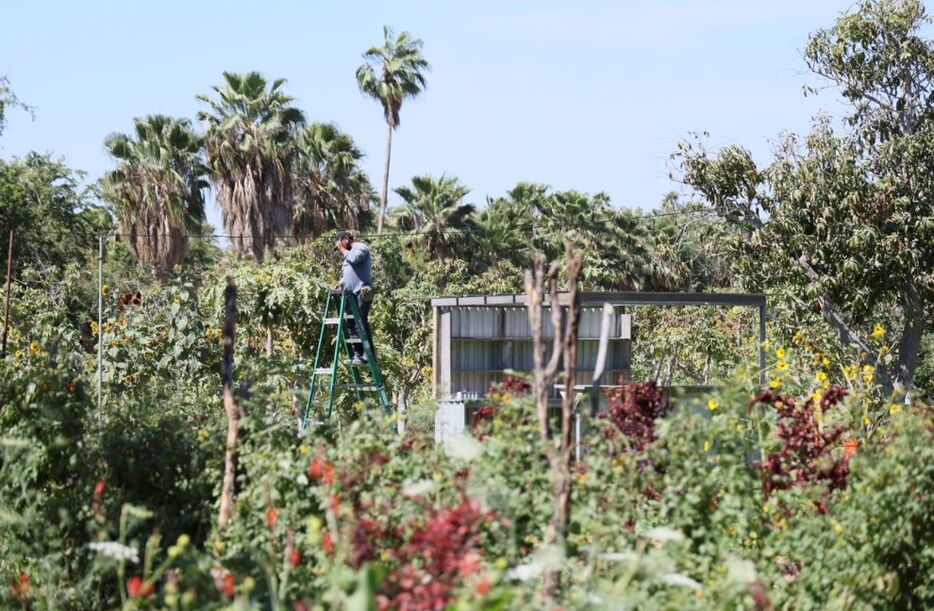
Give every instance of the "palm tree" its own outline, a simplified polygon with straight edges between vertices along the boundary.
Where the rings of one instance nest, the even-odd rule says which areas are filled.
[[[304,123],[304,114],[289,104],[294,100],[280,91],[286,79],[278,79],[269,84],[259,72],[237,74],[224,72],[225,85],[213,87],[217,98],[199,94],[198,99],[210,106],[210,110],[198,112],[198,118],[207,124],[205,139],[208,166],[217,190],[217,200],[221,208],[225,233],[234,237],[231,242],[238,253],[250,253],[258,262],[263,260],[265,246],[273,246],[276,234],[286,234],[291,230],[293,217],[293,180],[292,167],[297,154],[296,133]]]
[[[412,187],[400,187],[394,191],[405,201],[396,211],[399,228],[415,233],[409,241],[411,246],[421,246],[425,252],[430,253],[439,258],[444,258],[457,252],[459,246],[463,246],[466,242],[463,237],[454,234],[472,229],[473,223],[471,217],[475,208],[472,204],[462,204],[463,198],[469,193],[469,189],[459,184],[457,178],[447,178],[443,175],[437,179],[428,175],[412,177]]]
[[[121,233],[127,234],[131,248],[140,263],[149,266],[157,278],[164,279],[174,266],[183,260],[189,246],[189,229],[197,229],[204,219],[204,190],[209,186],[205,178],[207,170],[201,159],[202,143],[187,119],[176,119],[162,115],[150,115],[143,119],[134,119],[135,137],[119,133],[111,134],[105,141],[105,147],[118,162],[118,167],[105,176],[102,183],[105,196],[115,204]]]
[[[299,161],[296,165],[295,179],[296,197],[293,218],[293,225],[296,236],[315,237],[330,229],[339,228],[358,229],[369,221],[370,203],[373,197],[373,191],[368,178],[360,167],[359,162],[363,155],[348,135],[340,131],[335,125],[326,123],[314,123],[307,126],[298,136]]]
[[[384,225],[387,204],[389,173],[393,130],[400,124],[400,110],[404,98],[413,98],[425,88],[426,81],[423,73],[430,70],[430,65],[421,54],[422,40],[411,36],[408,32],[401,32],[397,38],[388,26],[384,26],[384,42],[382,46],[369,48],[363,55],[366,62],[357,68],[356,76],[358,85],[363,93],[378,101],[382,105],[387,126],[386,153],[377,232],[381,233]]]

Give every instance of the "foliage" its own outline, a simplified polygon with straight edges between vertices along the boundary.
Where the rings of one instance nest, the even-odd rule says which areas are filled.
[[[175,119],[161,115],[151,115],[143,119],[134,119],[135,137],[117,133],[110,135],[104,144],[119,165],[102,180],[105,195],[114,203],[122,232],[126,234],[134,254],[141,263],[150,267],[155,276],[164,279],[173,267],[184,260],[189,244],[188,231],[198,228],[205,215],[203,191],[207,188],[206,169],[201,160],[202,143],[186,119]]]
[[[292,231],[303,239],[320,235],[329,229],[359,229],[369,221],[369,207],[373,194],[369,180],[358,164],[364,155],[356,146],[350,136],[340,131],[335,125],[326,123],[312,123],[298,134],[298,158],[294,180],[296,187],[296,198]]]
[[[385,219],[388,195],[388,187],[391,152],[392,133],[400,123],[400,112],[403,101],[408,98],[415,98],[426,86],[425,72],[430,71],[430,65],[424,58],[421,51],[424,42],[403,30],[397,37],[389,26],[383,26],[384,41],[382,46],[369,48],[363,55],[365,62],[359,66],[356,72],[357,83],[362,93],[379,102],[382,107],[387,125],[387,141],[383,183],[378,221],[378,230],[381,234]]]
[[[7,116],[8,110],[12,108],[19,108],[31,112],[32,110],[29,106],[20,101],[10,86],[9,78],[5,75],[0,75],[0,136],[6,126]]]
[[[395,191],[405,202],[394,210],[398,227],[413,234],[408,240],[410,247],[421,248],[429,255],[439,258],[443,258],[463,253],[467,242],[461,234],[472,229],[470,217],[475,207],[471,204],[461,203],[470,191],[458,182],[457,178],[442,176],[437,178],[428,175],[412,177],[412,187],[400,187]]]
[[[3,229],[0,235],[0,242],[5,258],[8,246],[10,228],[16,233],[13,252],[17,272],[28,266],[38,270],[48,269],[52,272],[68,263],[79,263],[89,261],[97,244],[97,236],[110,228],[110,220],[105,209],[96,204],[93,190],[83,186],[83,174],[46,155],[31,152],[24,159],[0,160],[0,225]]]
[[[850,129],[840,134],[826,117],[818,118],[810,135],[802,140],[790,134],[778,146],[775,159],[765,168],[757,168],[748,150],[732,145],[711,158],[701,144],[683,143],[678,153],[687,183],[702,193],[715,211],[733,224],[741,239],[735,241],[740,274],[751,289],[772,288],[796,306],[797,313],[815,306],[822,313],[843,344],[869,354],[861,329],[880,319],[894,317],[902,330],[896,337],[896,359],[889,365],[878,364],[871,353],[865,357],[889,392],[899,385],[912,390],[922,339],[929,321],[934,286],[929,272],[934,262],[930,236],[934,223],[930,193],[932,125],[932,43],[920,37],[919,30],[927,18],[920,1],[871,0],[860,3],[833,26],[812,35],[805,54],[810,69],[839,88],[851,109],[843,118]]]
[[[270,83],[258,72],[240,74],[224,72],[224,85],[214,87],[216,98],[199,94],[198,99],[208,105],[210,109],[198,112],[198,119],[206,122],[205,145],[209,173],[217,191],[217,200],[221,208],[225,233],[234,237],[231,242],[238,253],[249,253],[258,261],[264,260],[264,248],[274,246],[276,236],[290,234],[293,220],[292,204],[294,189],[292,172],[297,150],[295,134],[305,121],[304,114],[290,103],[294,100],[280,91],[286,79],[277,79]]]

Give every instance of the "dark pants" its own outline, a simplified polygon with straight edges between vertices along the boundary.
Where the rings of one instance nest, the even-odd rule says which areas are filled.
[[[365,338],[369,343],[371,352],[375,359],[375,346],[373,343],[371,331],[368,320],[370,310],[372,305],[372,301],[364,302],[359,293],[353,295],[359,309],[363,325],[365,336],[358,333],[356,327],[356,321],[352,319],[348,321],[348,328],[351,334],[356,335],[362,340]],[[353,344],[354,353],[359,357],[365,356],[362,343],[360,344]]]

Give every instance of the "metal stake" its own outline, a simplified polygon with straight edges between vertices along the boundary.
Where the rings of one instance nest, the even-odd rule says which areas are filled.
[[[4,321],[2,339],[2,351],[0,355],[5,356],[7,352],[7,343],[9,324],[10,301],[11,289],[12,269],[14,230],[10,229],[9,235],[8,252],[8,260],[6,280]]]
[[[104,250],[104,236],[99,236],[98,271],[98,338],[97,373],[97,400],[99,429],[102,429],[103,415],[102,375],[103,353],[103,272]]]

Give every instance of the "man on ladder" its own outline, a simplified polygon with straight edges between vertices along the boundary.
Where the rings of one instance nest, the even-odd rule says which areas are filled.
[[[352,293],[355,297],[359,310],[363,329],[357,329],[354,319],[348,320],[347,325],[352,337],[356,336],[369,343],[371,352],[375,357],[375,349],[369,324],[368,319],[373,297],[373,290],[371,284],[371,257],[369,248],[365,243],[355,241],[350,231],[338,231],[334,237],[335,248],[343,254],[343,265],[341,281],[335,284],[333,289]],[[351,365],[362,365],[368,361],[362,343],[353,343],[354,356],[351,361]]]

